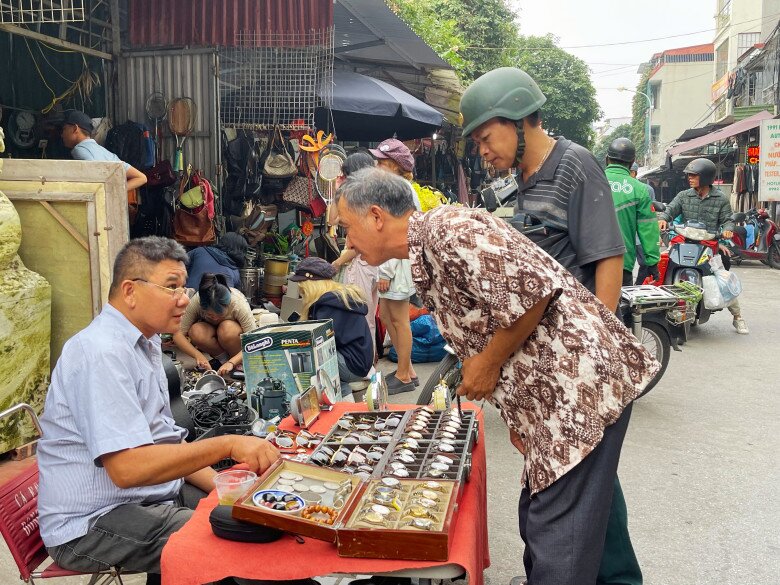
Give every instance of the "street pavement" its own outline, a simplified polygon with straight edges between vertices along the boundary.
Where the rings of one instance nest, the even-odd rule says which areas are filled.
[[[627,502],[632,540],[643,569],[645,585],[780,585],[780,402],[776,396],[780,391],[780,272],[753,261],[735,269],[745,288],[740,299],[751,335],[737,336],[727,310],[713,315],[709,323],[693,329],[691,338],[679,353],[674,352],[663,380],[646,396],[636,403],[623,449],[619,473]],[[484,405],[488,473],[488,504],[491,565],[485,572],[486,585],[507,585],[513,576],[522,574],[522,547],[517,528],[517,507],[523,458],[510,445],[506,428],[491,405]],[[0,552],[0,584],[15,583],[18,573],[5,547]],[[434,369],[435,363],[416,366],[422,384]],[[416,392],[391,397],[394,403],[416,402]],[[125,577],[126,585],[140,585],[146,581],[141,575]],[[87,579],[63,579],[64,585],[87,584]],[[388,373],[396,367],[383,359],[379,368]]]

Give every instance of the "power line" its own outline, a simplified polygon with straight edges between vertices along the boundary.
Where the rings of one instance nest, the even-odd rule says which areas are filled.
[[[543,51],[567,49],[595,48],[635,44],[688,36],[709,32],[718,31],[718,28],[709,28],[691,32],[639,40],[583,45],[562,46],[548,47],[530,47],[526,48],[513,46],[494,47],[473,45],[466,45],[461,48],[487,50],[505,50],[528,51]],[[767,20],[774,17],[780,17],[780,13],[778,13],[734,23],[730,23],[729,26],[735,26],[760,21]]]

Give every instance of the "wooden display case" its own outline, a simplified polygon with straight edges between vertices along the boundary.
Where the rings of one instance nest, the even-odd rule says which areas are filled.
[[[355,476],[308,464],[279,460],[261,476],[248,492],[235,503],[232,514],[234,518],[337,544],[339,555],[347,557],[447,561],[454,531],[460,482],[455,481],[432,481],[421,479],[392,480],[398,487],[388,488],[380,478],[362,482]],[[254,502],[254,495],[263,490],[284,488],[278,481],[297,476],[306,487],[320,484],[351,485],[349,493],[343,496],[343,502],[331,526],[302,518],[299,512],[283,512],[271,510]],[[379,508],[384,513],[380,523],[370,524],[367,514]],[[374,498],[380,489],[391,495],[392,499],[386,506]],[[285,490],[305,498],[307,491]],[[331,505],[331,500],[325,500],[322,505]]]
[[[409,510],[422,507],[415,502],[428,480],[401,480],[402,494],[398,503],[400,510],[395,510],[383,527],[373,527],[361,519],[361,513],[372,506],[371,492],[382,483],[376,480],[361,484],[358,494],[353,498],[345,517],[344,525],[337,528],[338,555],[346,557],[440,561],[447,561],[457,516],[457,495],[459,491],[459,482],[447,481],[433,482],[442,486],[442,491],[438,492],[440,499],[437,506],[431,509],[432,518],[422,518],[431,521],[430,529],[417,528],[412,525],[413,517]]]
[[[232,514],[234,518],[241,520],[275,528],[304,536],[335,543],[337,539],[336,529],[344,519],[346,512],[351,506],[351,500],[357,495],[360,479],[352,475],[316,466],[281,459],[276,462],[262,475],[248,492],[234,504]],[[317,482],[321,483],[330,482],[337,484],[350,482],[352,487],[350,493],[344,497],[344,503],[339,512],[333,525],[327,525],[304,519],[298,514],[278,512],[255,504],[252,498],[256,492],[268,489],[279,489],[279,482],[284,472],[300,476],[309,484]],[[288,490],[292,493],[302,494],[293,490]],[[321,503],[328,506],[328,500]]]

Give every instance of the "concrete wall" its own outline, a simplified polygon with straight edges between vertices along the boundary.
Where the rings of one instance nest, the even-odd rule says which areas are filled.
[[[762,5],[762,12],[763,18],[761,22],[761,31],[760,42],[764,42],[777,25],[780,20],[780,0],[763,0]]]
[[[664,162],[666,148],[686,130],[702,120],[710,105],[710,94],[712,62],[675,63],[664,64],[650,79],[650,85],[660,84],[660,98],[652,112],[651,125],[660,127],[658,144],[654,149],[651,159],[651,166],[657,166]]]

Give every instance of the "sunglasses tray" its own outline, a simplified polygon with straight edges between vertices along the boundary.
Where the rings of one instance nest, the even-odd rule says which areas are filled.
[[[352,500],[343,525],[339,527],[337,543],[339,555],[346,557],[441,561],[448,560],[450,546],[455,525],[457,508],[458,482],[402,479],[392,493],[392,503],[385,502],[385,498],[375,499],[377,495],[386,496],[389,490],[379,479],[361,483],[357,496]],[[372,523],[381,519],[381,524]],[[380,510],[383,514],[379,514],[374,510]]]
[[[459,483],[451,481],[401,480],[393,479],[362,481],[355,476],[316,466],[280,459],[272,465],[232,507],[232,518],[336,544],[340,555],[346,557],[447,561],[457,513],[457,499],[460,489]],[[306,499],[308,490],[298,491],[278,482],[287,478],[299,480],[308,487],[321,486],[314,494],[323,498],[321,505],[331,508],[337,491],[343,492],[341,506],[334,511],[333,524],[318,523],[302,517],[302,509],[291,511],[276,511],[263,506],[260,492],[289,488],[289,493]],[[377,524],[377,510],[382,513]]]
[[[338,526],[342,524],[352,501],[358,495],[359,477],[317,466],[279,459],[261,475],[249,491],[234,504],[232,514],[233,518],[275,528],[304,536],[335,543]],[[280,490],[300,497],[306,505],[320,505],[335,509],[336,514],[332,524],[319,523],[302,517],[300,509],[296,511],[278,511],[267,508],[255,501],[255,494],[267,490]]]
[[[444,431],[456,410],[435,411],[421,407],[410,411],[346,412],[308,459],[310,463],[337,470],[344,470],[348,473],[358,473],[363,480],[385,476],[392,476],[401,479],[422,479],[468,481],[471,467],[471,452],[478,436],[477,416],[473,410],[464,410],[458,423],[459,427]],[[375,428],[375,421],[380,421],[378,426],[388,419],[399,417],[400,421],[391,433],[386,425],[380,429]],[[381,451],[381,457],[363,462],[366,454],[372,455]],[[368,468],[358,469],[360,465],[371,465],[370,474]],[[446,440],[451,446],[442,447],[442,439]]]

